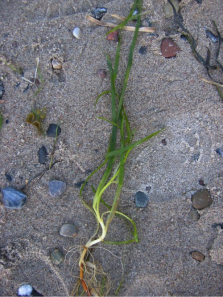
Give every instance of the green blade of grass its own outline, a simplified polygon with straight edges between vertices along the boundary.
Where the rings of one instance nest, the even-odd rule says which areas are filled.
[[[132,65],[133,55],[137,37],[138,35],[140,25],[141,21],[141,17],[140,16],[137,18],[137,22],[133,38],[130,48],[129,52],[127,68],[126,70],[125,77],[121,94],[119,102],[117,114],[117,118],[119,118],[122,108],[124,97],[128,81],[130,72]],[[141,0],[138,0],[138,8],[140,14],[141,12]],[[136,6],[137,2],[137,0],[135,3]]]
[[[116,156],[126,151],[130,151],[136,147],[137,146],[150,139],[160,133],[164,128],[163,128],[159,130],[142,139],[131,144],[127,146],[122,148],[123,149],[116,150],[112,152],[107,153],[106,157]]]
[[[116,80],[117,76],[119,63],[120,53],[120,47],[121,39],[119,35],[118,46],[117,44],[116,54],[114,68],[114,80]]]
[[[97,117],[97,118],[105,121],[111,124],[116,126],[120,129],[119,125],[118,125],[115,123],[103,117]]]
[[[100,98],[101,97],[106,94],[111,93],[111,92],[112,91],[109,90],[105,91],[99,94],[97,98],[96,97],[95,106],[96,108],[97,103]]]

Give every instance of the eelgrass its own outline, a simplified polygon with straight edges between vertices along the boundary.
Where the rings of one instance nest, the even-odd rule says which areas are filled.
[[[101,242],[105,242],[104,240],[107,234],[109,226],[115,215],[121,217],[130,221],[133,227],[133,239],[119,242],[110,241],[106,243],[119,244],[124,244],[132,242],[138,242],[138,236],[135,222],[130,218],[117,210],[119,203],[123,185],[124,175],[124,167],[128,156],[132,149],[151,138],[159,133],[162,129],[146,137],[139,141],[132,143],[134,133],[131,129],[124,107],[123,103],[132,64],[134,50],[139,29],[141,20],[141,0],[135,0],[135,1],[130,13],[124,22],[109,32],[122,28],[132,17],[132,13],[137,6],[139,13],[137,16],[137,22],[132,42],[130,48],[128,58],[128,62],[122,89],[120,96],[117,93],[115,84],[118,71],[120,51],[120,38],[117,46],[114,67],[108,55],[106,57],[110,75],[111,89],[100,94],[96,100],[96,104],[101,96],[108,93],[111,93],[111,121],[101,117],[101,119],[108,121],[112,126],[112,130],[107,153],[105,157],[105,161],[91,174],[82,186],[80,192],[80,197],[87,181],[100,169],[107,163],[107,166],[99,184],[96,190],[92,187],[94,194],[93,204],[91,208],[82,200],[84,204],[95,216],[97,223],[96,231],[86,244],[80,257],[79,263],[80,269],[80,281],[86,294],[91,297],[94,294],[100,295],[100,288],[92,287],[92,282],[88,280],[86,275],[84,274],[86,266],[86,258],[88,254],[89,248]],[[115,193],[112,205],[110,206],[104,201],[102,197],[104,193],[112,184],[116,184],[116,193]],[[100,208],[100,204],[105,205],[108,209],[108,211],[101,213]],[[118,135],[120,135],[119,148],[116,148]]]

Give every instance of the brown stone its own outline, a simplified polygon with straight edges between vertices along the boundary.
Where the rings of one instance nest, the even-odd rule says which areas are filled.
[[[107,40],[118,42],[119,36],[118,32],[116,31],[112,32],[111,33],[107,35]]]
[[[178,51],[179,53],[180,49],[178,45],[170,38],[164,38],[161,43],[161,52],[164,57],[167,58],[175,57],[177,53]]]
[[[205,255],[200,252],[196,251],[195,251],[191,252],[191,254],[192,258],[196,260],[196,261],[203,262],[205,259]]]
[[[192,198],[192,206],[196,209],[201,210],[205,208],[210,206],[212,203],[213,202],[211,196],[210,191],[207,189],[200,189],[192,195],[191,200]]]

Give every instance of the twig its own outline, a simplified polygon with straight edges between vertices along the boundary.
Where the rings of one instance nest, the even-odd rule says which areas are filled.
[[[94,18],[89,15],[88,16],[87,14],[86,19],[98,25],[108,27],[112,27],[114,28],[118,25],[116,24],[107,22],[107,23],[100,21]],[[139,32],[152,33],[154,33],[156,29],[153,27],[140,27],[139,30]],[[128,31],[130,31],[134,32],[136,28],[132,26],[125,26],[121,29]]]

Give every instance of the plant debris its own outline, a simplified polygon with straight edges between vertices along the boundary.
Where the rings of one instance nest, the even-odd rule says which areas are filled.
[[[33,110],[32,108],[32,112],[29,114],[28,115],[26,119],[26,122],[36,127],[40,135],[44,134],[44,131],[42,123],[45,118],[47,113],[47,109],[45,108],[41,109]]]

